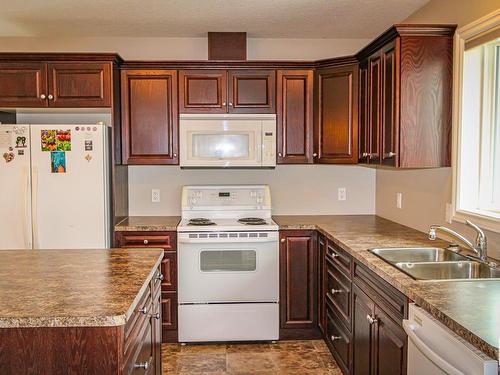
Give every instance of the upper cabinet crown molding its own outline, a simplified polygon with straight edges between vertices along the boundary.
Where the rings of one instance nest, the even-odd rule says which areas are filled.
[[[112,62],[118,65],[122,64],[124,60],[117,53],[30,53],[20,53],[2,52],[0,55],[0,61],[53,61],[64,62],[68,61],[105,62]]]

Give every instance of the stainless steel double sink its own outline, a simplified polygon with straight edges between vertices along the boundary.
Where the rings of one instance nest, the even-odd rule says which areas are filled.
[[[411,247],[407,248],[379,248],[368,250],[371,252],[404,272],[416,280],[471,280],[500,279],[500,268],[495,268],[485,263],[473,259],[444,248],[426,247]]]

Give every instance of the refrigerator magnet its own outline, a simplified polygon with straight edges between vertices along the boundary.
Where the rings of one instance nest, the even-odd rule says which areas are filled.
[[[51,173],[66,173],[66,155],[64,151],[55,151],[51,152]]]
[[[85,151],[92,151],[93,149],[93,141],[91,140],[85,140]]]
[[[56,135],[56,147],[57,151],[71,151],[71,130],[57,130]]]
[[[16,139],[16,146],[15,146],[17,149],[22,148],[26,148],[27,146],[26,141],[27,143],[27,137],[25,136],[17,136]]]
[[[89,163],[92,159],[92,156],[89,154],[88,153],[85,157],[85,158]]]
[[[54,130],[41,130],[41,150],[47,152],[52,151],[56,151],[56,131]]]
[[[7,163],[11,162],[14,158],[15,157],[14,153],[10,152],[9,153],[5,153],[3,154],[3,158],[4,158],[6,163]]]

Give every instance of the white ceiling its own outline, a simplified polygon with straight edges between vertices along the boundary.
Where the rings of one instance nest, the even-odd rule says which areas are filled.
[[[207,31],[246,31],[250,37],[259,38],[369,38],[374,37],[390,25],[403,20],[414,11],[423,5],[429,0],[145,0],[141,1],[125,0],[26,0],[22,1],[2,0],[0,15],[0,36],[122,36],[153,37],[204,37]]]

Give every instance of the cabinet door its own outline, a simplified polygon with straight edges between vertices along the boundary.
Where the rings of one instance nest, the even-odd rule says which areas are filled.
[[[399,107],[397,101],[399,88],[398,81],[398,73],[396,59],[396,42],[394,41],[383,48],[381,52],[382,70],[382,124],[381,128],[382,132],[381,155],[382,164],[390,166],[397,166],[398,138],[399,132],[398,125]]]
[[[2,62],[0,65],[0,107],[48,107],[47,94],[47,64],[40,62]]]
[[[280,316],[281,328],[317,328],[317,292],[316,288],[317,278],[317,255],[315,247],[314,232],[310,231],[286,231],[281,234],[280,247],[280,308],[281,312]]]
[[[163,342],[177,342],[177,315],[178,311],[177,298],[177,292],[173,291],[161,291],[161,298],[162,332],[162,336]]]
[[[325,333],[326,321],[326,307],[325,303],[326,293],[326,263],[325,259],[326,253],[326,237],[319,235],[317,244],[318,250],[318,298],[318,325],[320,329],[323,334]]]
[[[376,328],[377,332],[375,350],[375,369],[374,373],[377,375],[401,375],[406,374],[406,360],[407,354],[406,335],[402,327],[396,323],[379,307],[375,305]]]
[[[227,113],[227,72],[224,70],[183,70],[179,71],[179,89],[179,105],[181,113]]]
[[[368,63],[366,60],[360,63],[359,74],[359,159],[358,157],[360,163],[368,163],[369,145],[369,140],[368,105],[369,96],[368,95]]]
[[[358,103],[358,64],[319,71],[317,75],[317,111],[318,115],[315,125],[315,161],[321,163],[357,163],[358,159],[358,115],[357,111]]]
[[[273,70],[243,70],[239,71],[229,71],[228,76],[229,87],[228,88],[228,95],[229,101],[228,106],[228,111],[232,113],[275,113],[275,78],[276,72]]]
[[[374,338],[374,329],[373,324],[369,321],[368,317],[374,317],[375,306],[372,300],[367,296],[357,287],[353,284],[353,307],[354,311],[353,328],[353,369],[352,373],[356,375],[363,375],[372,374],[373,364]]]
[[[48,63],[48,98],[50,107],[111,107],[111,63]]]
[[[277,119],[278,127],[277,131],[278,137],[278,163],[282,164],[309,163],[313,162],[312,150],[313,130],[313,70],[293,70],[287,71],[281,70],[277,72]]]
[[[381,118],[381,60],[380,53],[377,54],[369,58],[368,65],[369,72],[368,87],[369,107],[368,105],[369,125],[370,144],[369,151],[369,164],[378,164],[380,161],[380,140]]]
[[[176,71],[166,70],[125,70],[121,71],[122,104],[122,144],[123,164],[178,164],[178,143],[177,76]]]

